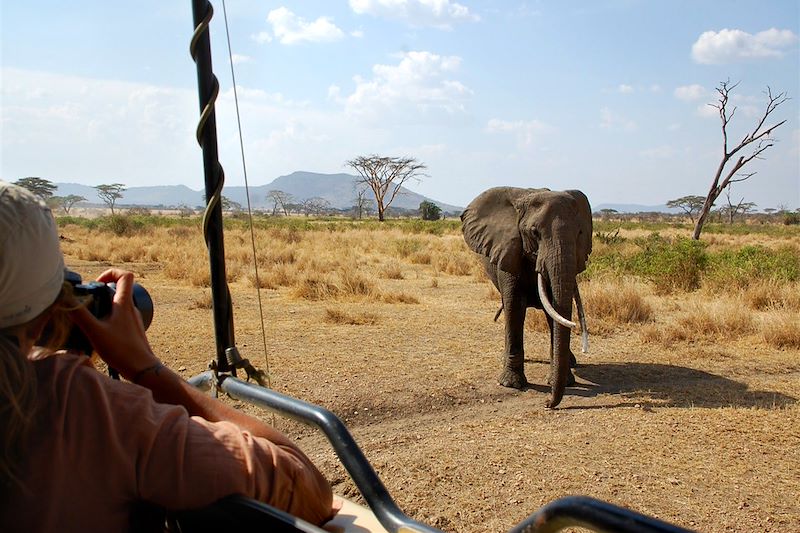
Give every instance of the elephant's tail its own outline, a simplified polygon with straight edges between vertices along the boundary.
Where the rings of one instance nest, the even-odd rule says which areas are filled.
[[[497,311],[494,317],[494,321],[496,322],[503,311],[504,310],[504,306],[502,302],[500,307]]]

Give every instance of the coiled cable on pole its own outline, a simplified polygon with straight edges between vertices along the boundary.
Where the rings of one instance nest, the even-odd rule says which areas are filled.
[[[208,0],[193,0],[192,5],[194,24],[194,30],[190,45],[190,54],[196,65],[200,111],[200,117],[196,132],[197,141],[202,150],[206,201],[206,206],[203,217],[203,233],[209,256],[213,313],[214,317],[217,370],[221,372],[232,371],[226,357],[226,350],[235,346],[233,327],[232,306],[226,278],[222,214],[221,205],[221,194],[224,183],[224,172],[219,162],[216,131],[215,102],[219,92],[219,83],[212,71],[209,31],[209,25],[213,15],[213,8]]]

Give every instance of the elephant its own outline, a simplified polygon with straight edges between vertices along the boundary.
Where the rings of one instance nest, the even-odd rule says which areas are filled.
[[[586,195],[578,190],[554,191],[544,188],[495,187],[484,191],[471,202],[461,215],[463,236],[469,248],[480,255],[488,276],[501,295],[505,326],[504,366],[498,382],[503,386],[522,389],[528,384],[524,371],[523,331],[527,307],[544,309],[550,332],[550,378],[551,394],[545,406],[553,409],[560,403],[566,387],[576,383],[570,367],[576,364],[570,345],[571,330],[577,326],[571,319],[573,298],[575,300],[582,332],[583,352],[588,351],[588,331],[576,278],[577,274],[585,270],[592,246],[592,211]]]

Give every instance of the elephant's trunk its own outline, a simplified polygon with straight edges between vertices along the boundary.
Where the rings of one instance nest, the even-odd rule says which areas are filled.
[[[570,371],[570,341],[571,327],[563,324],[554,323],[552,337],[551,382],[551,396],[545,406],[552,409],[559,404],[564,394]],[[553,306],[556,312],[567,321],[571,321],[573,300],[576,288],[576,275],[574,265],[574,255],[567,250],[562,250],[561,256],[555,267],[549,270],[550,287],[553,298]]]

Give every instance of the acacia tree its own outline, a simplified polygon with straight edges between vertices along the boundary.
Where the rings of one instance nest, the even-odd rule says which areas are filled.
[[[756,174],[756,172],[739,174],[740,170],[751,161],[755,159],[761,159],[762,154],[774,144],[774,139],[770,136],[774,130],[784,124],[786,119],[766,128],[765,123],[775,109],[789,99],[785,91],[774,95],[768,86],[766,90],[767,103],[764,111],[752,132],[748,134],[735,146],[729,149],[728,144],[728,126],[735,114],[737,107],[729,109],[728,105],[730,92],[739,84],[730,84],[729,80],[721,83],[717,89],[719,95],[718,104],[707,104],[718,110],[722,125],[723,147],[723,155],[695,225],[692,239],[698,240],[707,217],[714,203],[721,193],[733,183],[744,181]],[[738,154],[744,149],[752,144],[752,151],[746,155]],[[730,161],[734,161],[730,169],[725,170]]]
[[[220,200],[220,204],[223,211],[237,213],[241,211],[242,207],[240,203],[234,201],[223,195]]]
[[[63,197],[61,196],[53,196],[49,199],[48,204],[55,207],[59,207],[63,209],[66,215],[69,215],[70,209],[77,203],[81,202],[86,201],[85,197],[78,195],[71,194]]]
[[[303,200],[301,205],[306,216],[312,215],[319,216],[327,213],[330,208],[330,202],[324,198],[318,197],[311,197]]]
[[[371,189],[375,197],[379,221],[385,221],[385,210],[389,207],[401,190],[402,185],[410,179],[418,179],[424,175],[423,170],[428,167],[413,158],[407,157],[392,157],[373,155],[367,156],[360,156],[346,162],[346,165],[354,169],[359,175],[357,182]]]
[[[600,210],[600,213],[603,219],[606,219],[611,218],[612,215],[618,214],[618,210],[611,208],[604,208]]]
[[[269,190],[266,196],[267,200],[271,200],[273,204],[272,216],[276,216],[279,207],[286,217],[289,215],[289,206],[293,200],[292,195],[283,191],[277,190]]]
[[[667,201],[666,206],[670,208],[676,208],[680,209],[689,216],[692,224],[695,224],[695,216],[700,212],[704,205],[706,198],[702,196],[694,195],[690,195]]]
[[[16,181],[15,184],[26,189],[46,202],[54,194],[58,187],[50,181],[39,177],[25,177]]]
[[[117,200],[123,197],[123,193],[126,189],[124,185],[125,184],[116,183],[112,184],[102,184],[94,187],[98,195],[111,210],[112,216],[114,215],[114,207]]]

